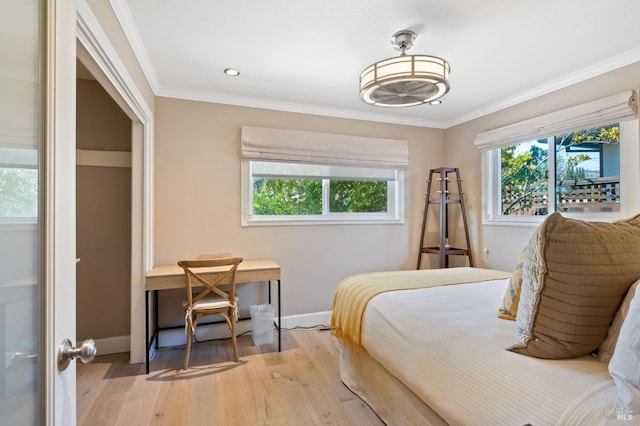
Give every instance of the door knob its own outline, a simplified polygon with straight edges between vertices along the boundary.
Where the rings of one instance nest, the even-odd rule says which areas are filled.
[[[66,369],[70,363],[71,360],[79,357],[82,363],[89,363],[95,358],[97,351],[95,343],[93,339],[86,339],[79,348],[74,348],[70,340],[65,338],[60,345],[58,351],[58,370],[62,371]]]

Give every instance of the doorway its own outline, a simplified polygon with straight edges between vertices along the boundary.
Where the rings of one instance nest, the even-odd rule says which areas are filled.
[[[76,340],[94,339],[100,355],[129,351],[131,281],[131,121],[82,63],[77,60],[76,71],[76,254],[78,259],[76,286]]]
[[[153,112],[144,99],[123,63],[119,59],[108,39],[89,11],[82,7],[78,7],[76,55],[78,60],[89,72],[130,121],[130,165],[130,227],[130,307],[129,350],[131,363],[139,363],[145,361],[145,301],[144,280],[145,272],[151,269],[152,249],[152,156]]]

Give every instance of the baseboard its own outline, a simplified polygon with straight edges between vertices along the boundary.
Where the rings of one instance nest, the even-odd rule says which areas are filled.
[[[282,317],[282,329],[292,329],[298,327],[328,326],[330,325],[331,311],[323,311],[325,312],[320,312],[305,314],[293,315]]]
[[[320,312],[305,314],[285,316],[282,317],[282,326],[283,330],[299,327],[329,326],[331,315],[331,311]],[[116,353],[127,352],[130,350],[130,340],[129,336],[119,336],[95,340],[99,355],[104,355]],[[230,333],[228,328],[225,323],[215,323],[213,324],[206,324],[198,326],[196,330],[196,339],[201,341],[215,339],[230,338]],[[158,347],[168,347],[184,345],[186,342],[184,329],[181,327],[171,329],[163,330],[157,335],[158,343]],[[246,319],[238,322],[236,327],[238,335],[250,332],[252,328],[250,319]],[[155,345],[151,345],[150,352],[150,360],[153,360],[155,353]]]
[[[97,355],[105,355],[126,352],[130,352],[130,335],[124,336],[118,336],[106,338],[98,339],[94,339],[96,345],[97,351]],[[79,347],[82,343],[81,342],[75,347]]]
[[[331,311],[320,312],[307,314],[284,316],[282,318],[282,326],[283,330],[299,327],[310,327],[323,325],[329,326]],[[206,324],[198,326],[196,330],[196,339],[201,341],[215,339],[231,338],[228,326],[224,323],[215,323],[213,324]],[[184,345],[186,342],[185,330],[181,327],[172,329],[159,331],[158,340],[158,347],[167,347]],[[252,328],[250,319],[247,319],[238,321],[236,328],[237,335],[250,332]],[[149,359],[153,359],[152,355]]]

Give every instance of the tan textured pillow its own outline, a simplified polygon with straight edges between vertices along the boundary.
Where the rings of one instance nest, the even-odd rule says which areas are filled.
[[[566,358],[582,356],[593,352],[604,340],[613,318],[624,296],[633,282],[640,278],[640,215],[614,223],[588,222],[565,218],[557,212],[548,217],[533,235],[533,242],[528,243],[523,270],[523,279],[516,323],[517,327],[515,344],[507,349],[522,354],[542,358]]]
[[[605,362],[609,362],[613,354],[617,342],[621,327],[624,321],[635,293],[640,283],[640,280],[637,280],[628,291],[615,315],[612,323],[608,330],[607,337],[598,349],[597,358],[600,361]]]

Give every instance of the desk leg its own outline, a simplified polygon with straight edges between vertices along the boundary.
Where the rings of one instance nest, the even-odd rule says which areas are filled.
[[[155,338],[155,351],[157,352],[159,341],[159,331],[158,327],[159,319],[158,321],[159,315],[159,311],[158,307],[159,303],[158,301],[159,297],[158,290],[154,291],[154,331],[152,339]]]
[[[149,354],[150,353],[149,348],[150,345],[149,340],[150,333],[149,324],[149,293],[148,289],[145,293],[145,327],[146,325],[145,334],[146,364],[146,374],[149,374],[149,369],[150,365]]]
[[[281,291],[280,286],[281,288],[281,282],[279,278],[278,281],[278,332],[278,352],[281,352]]]
[[[145,293],[145,320],[146,328],[145,332],[146,340],[145,344],[146,348],[146,374],[149,374],[150,368],[150,349],[155,338],[156,340],[155,348],[157,349],[158,325],[158,298],[157,291],[153,290],[153,291],[146,290]],[[153,298],[154,302],[154,310],[153,333],[151,333],[149,321],[149,297],[150,293]]]
[[[278,320],[277,324],[278,340],[278,352],[281,352],[281,294],[280,289],[281,281],[277,280],[278,287],[277,291],[278,295]],[[268,303],[271,304],[271,279],[268,282]]]

